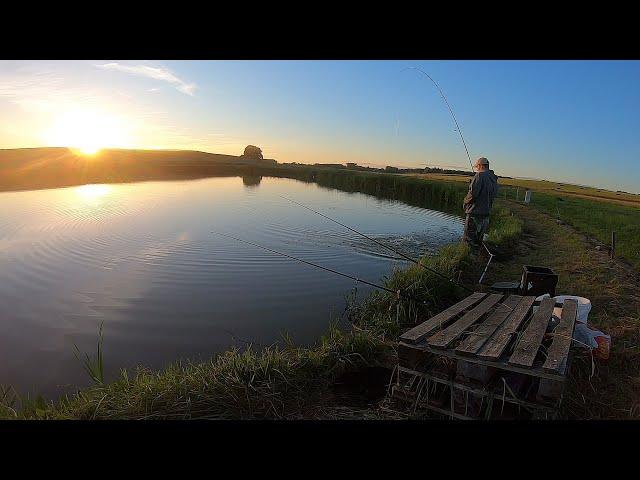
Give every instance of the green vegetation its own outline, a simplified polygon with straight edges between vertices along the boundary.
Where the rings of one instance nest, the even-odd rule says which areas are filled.
[[[84,358],[81,358],[80,350],[74,342],[74,353],[76,357],[82,364],[84,369],[92,380],[96,383],[100,384],[104,384],[104,371],[103,348],[103,343],[104,339],[103,334],[103,322],[101,322],[98,333],[98,337],[95,356],[91,356],[87,353],[84,354]]]
[[[590,199],[616,203],[631,206],[640,206],[640,194],[620,191],[613,192],[609,190],[591,187],[557,182],[545,180],[523,179],[506,177],[502,177],[498,180],[501,186],[507,186],[515,190],[519,188],[520,192],[520,199],[522,199],[523,193],[526,189],[550,194]],[[437,173],[417,174],[412,174],[412,176],[431,180],[442,181],[451,181],[468,183],[470,177],[466,175]]]
[[[510,209],[497,204],[491,213],[490,220],[491,226],[488,237],[488,243],[492,245],[498,246],[503,249],[513,247],[521,235],[523,228],[523,221],[518,217],[513,215]]]
[[[633,264],[636,268],[640,268],[640,208],[574,197],[564,197],[542,193],[535,193],[532,199],[532,205],[555,218],[571,225],[579,231],[596,239],[606,245],[610,245],[612,231],[616,231],[616,255],[620,255]]]
[[[398,299],[397,296],[385,291],[374,291],[362,302],[349,306],[349,318],[354,325],[376,337],[383,339],[389,338],[394,340],[405,330],[419,323],[424,319],[451,305],[465,296],[465,291],[452,282],[448,282],[441,277],[417,265],[413,264],[403,269],[395,269],[384,284],[395,291],[400,290],[412,296],[422,303]],[[465,243],[460,242],[444,246],[434,257],[423,257],[419,262],[451,278],[456,279],[468,264],[470,259],[470,249]]]
[[[617,237],[616,254],[624,258],[637,268],[640,268],[640,195],[623,192],[613,192],[602,189],[546,181],[500,178],[498,182],[501,186],[500,199],[505,192],[508,198],[523,200],[525,187],[534,191],[530,205],[546,213],[556,219],[565,222],[583,233],[596,239],[606,245],[610,245],[612,231],[616,232]],[[468,177],[457,175],[433,174],[417,175],[413,174],[412,178],[420,178],[426,181],[441,181],[451,184],[468,183]]]
[[[28,407],[17,412],[5,407],[3,414],[7,418],[68,419],[178,419],[313,418],[322,416],[322,409],[330,406],[329,386],[336,377],[346,371],[375,363],[386,347],[383,343],[368,335],[356,332],[344,333],[333,327],[315,348],[307,349],[295,347],[289,343],[282,347],[274,346],[257,353],[249,348],[243,352],[232,350],[219,355],[204,363],[179,362],[161,372],[153,372],[140,368],[131,378],[124,370],[117,381],[104,385],[97,385],[56,403],[41,404],[36,408]]]
[[[255,171],[267,176],[291,178],[307,182],[314,182],[321,186],[348,192],[358,192],[374,196],[381,199],[398,200],[413,206],[440,210],[440,211],[460,213],[464,197],[467,192],[467,186],[459,184],[425,180],[407,176],[392,174],[364,172],[326,167],[318,167],[303,165],[283,165],[283,166],[255,168]]]

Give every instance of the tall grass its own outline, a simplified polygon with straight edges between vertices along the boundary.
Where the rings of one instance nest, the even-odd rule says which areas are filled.
[[[264,175],[296,179],[307,182],[314,182],[321,186],[348,192],[356,192],[368,194],[383,199],[398,200],[410,205],[453,213],[461,213],[463,199],[467,192],[467,186],[460,183],[432,181],[404,175],[377,173],[339,169],[298,165],[300,166],[284,166],[260,168],[255,169]]]
[[[350,319],[354,325],[381,339],[395,339],[402,332],[450,305],[466,295],[465,291],[454,283],[457,278],[470,261],[470,249],[465,243],[461,242],[444,246],[436,256],[420,258],[420,262],[454,280],[448,281],[428,270],[414,264],[402,269],[395,269],[385,282],[385,286],[395,291],[400,290],[410,295],[413,300],[408,300],[408,295],[400,298],[388,292],[382,291],[373,292],[359,304],[350,305],[348,310]]]
[[[31,410],[18,412],[14,418],[85,419],[181,419],[312,418],[322,416],[323,408],[331,405],[329,387],[334,379],[343,372],[376,363],[389,348],[373,336],[357,332],[343,332],[333,326],[314,348],[301,348],[288,344],[269,347],[258,353],[251,348],[241,351],[236,349],[214,356],[208,363],[178,362],[161,372],[154,372],[141,368],[131,377],[124,370],[118,380],[104,385],[96,385],[49,406],[38,416]]]
[[[103,344],[104,340],[103,333],[103,322],[101,322],[99,328],[95,355],[90,355],[85,352],[83,358],[77,345],[74,342],[74,354],[78,360],[82,363],[84,369],[92,380],[94,382],[98,384],[104,384],[104,373]]]
[[[495,206],[491,212],[490,221],[490,226],[488,234],[488,243],[507,249],[513,247],[522,233],[523,229],[524,223],[521,219],[517,217],[506,207]]]

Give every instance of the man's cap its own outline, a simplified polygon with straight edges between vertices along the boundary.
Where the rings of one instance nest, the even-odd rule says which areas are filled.
[[[476,160],[476,164],[485,165],[489,165],[489,162],[487,158],[485,157],[481,157]]]

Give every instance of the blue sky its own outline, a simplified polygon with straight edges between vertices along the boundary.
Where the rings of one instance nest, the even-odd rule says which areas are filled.
[[[115,146],[138,148],[189,148],[237,155],[248,142],[261,146],[267,156],[286,162],[357,162],[363,164],[409,166],[442,165],[468,168],[467,157],[445,105],[432,83],[414,71],[402,71],[407,66],[421,67],[437,80],[453,107],[473,157],[487,156],[497,174],[541,178],[640,192],[640,168],[636,164],[640,148],[640,62],[622,61],[235,61],[108,61],[0,62],[0,148],[89,143],[104,147]]]

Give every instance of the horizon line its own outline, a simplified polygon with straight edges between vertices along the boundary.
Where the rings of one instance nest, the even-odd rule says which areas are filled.
[[[412,169],[416,170],[428,168],[440,168],[450,170],[457,170],[461,172],[468,172],[468,170],[462,167],[438,165],[412,166],[383,165],[381,164],[368,162],[360,164],[356,162],[343,161],[343,162],[312,163],[296,162],[282,162],[281,165],[288,164],[298,164],[311,166],[318,165],[340,164],[346,166],[347,163],[353,163],[360,166],[383,169],[387,166],[392,166],[399,169]],[[237,157],[241,157],[241,155],[211,152],[202,150],[188,149],[148,148],[116,147],[105,147],[99,149],[95,154],[87,156],[96,155],[103,151],[108,150],[143,151],[174,152],[188,152]],[[509,175],[498,175],[499,177],[508,178],[519,180],[529,180],[559,184],[565,184],[573,186],[591,188],[598,190],[603,190],[615,193],[624,193],[634,195],[640,195],[640,191],[636,192],[628,192],[620,190],[613,190],[593,185],[582,184],[569,181],[558,181],[541,178],[531,177],[521,177]],[[66,149],[72,152],[80,149],[76,147],[66,146],[40,146],[38,147],[24,147],[0,148],[0,151],[17,150],[58,149]],[[265,160],[277,160],[273,158],[264,157]]]

